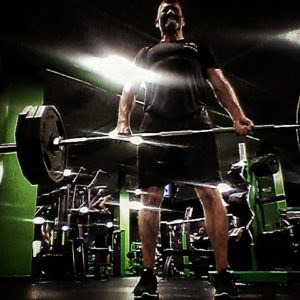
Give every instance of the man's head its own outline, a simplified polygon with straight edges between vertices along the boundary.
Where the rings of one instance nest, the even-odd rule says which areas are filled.
[[[156,25],[160,30],[162,34],[171,35],[175,35],[177,31],[181,31],[183,26],[185,25],[185,21],[183,16],[182,13],[182,8],[179,1],[177,0],[163,0],[160,5],[158,9],[156,21]]]

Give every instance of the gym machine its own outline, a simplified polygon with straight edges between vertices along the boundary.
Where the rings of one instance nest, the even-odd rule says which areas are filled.
[[[233,164],[231,170],[232,174],[239,177],[241,184],[246,190],[231,194],[228,199],[228,211],[235,214],[237,226],[230,232],[229,245],[229,261],[232,271],[238,282],[266,282],[279,283],[283,284],[293,282],[299,282],[300,278],[299,259],[299,247],[300,237],[299,233],[300,215],[300,207],[288,207],[287,204],[282,171],[280,162],[275,154],[262,148],[253,159],[247,159],[246,146],[243,142],[239,146],[240,159],[237,163]],[[215,272],[211,271],[209,274],[210,281],[214,281]]]
[[[87,184],[77,182],[83,169],[82,166],[71,183],[49,192],[41,194],[38,199],[34,221],[35,230],[33,244],[32,277],[38,279],[66,278],[70,277],[72,278],[92,276],[99,277],[110,277],[112,244],[113,218],[111,213],[105,206],[106,200],[110,197],[107,187],[102,185],[97,185],[99,178],[104,172],[100,170],[90,176],[93,179]]]

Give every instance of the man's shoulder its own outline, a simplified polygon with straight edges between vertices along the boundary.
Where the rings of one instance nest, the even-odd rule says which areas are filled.
[[[137,54],[136,56],[139,57],[145,57],[149,50],[155,46],[153,45],[148,45],[146,46],[145,46],[141,48],[140,49]]]
[[[206,42],[198,40],[185,40],[185,45],[188,46],[201,50],[201,49],[205,49],[209,48],[209,46]]]
[[[145,46],[140,49],[139,52],[147,52],[156,45],[158,44],[151,44],[146,46]]]
[[[186,41],[186,47],[189,47],[193,49],[199,53],[202,57],[206,57],[207,58],[213,56],[214,56],[212,48],[210,44],[204,41],[194,40],[190,41]]]
[[[150,49],[153,48],[154,45],[148,45],[146,46],[145,46],[141,48],[140,49],[136,55],[135,60],[134,58],[135,63],[141,65],[145,65],[147,62],[147,55]]]

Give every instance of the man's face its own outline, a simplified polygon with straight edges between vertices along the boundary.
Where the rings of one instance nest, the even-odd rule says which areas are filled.
[[[160,28],[161,32],[172,35],[172,34],[176,33],[176,31],[181,29],[184,24],[184,20],[182,14],[182,10],[180,6],[176,3],[164,3],[159,7],[157,16],[156,25]]]

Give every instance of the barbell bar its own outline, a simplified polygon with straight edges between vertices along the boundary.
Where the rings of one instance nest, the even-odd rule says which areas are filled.
[[[86,137],[79,137],[63,139],[59,137],[54,140],[54,144],[59,145],[79,144],[82,143],[104,140],[105,139],[114,139],[122,141],[127,141],[136,144],[146,143],[147,141],[136,139],[133,138],[141,138],[168,137],[185,136],[192,135],[209,133],[216,134],[228,133],[232,133],[236,131],[234,127],[216,127],[216,128],[193,130],[166,131],[158,132],[141,133],[128,136],[124,135],[114,136],[104,133],[100,136]],[[265,125],[253,125],[253,131],[260,130],[286,129],[300,129],[300,124],[287,124],[279,125],[267,124]],[[172,146],[172,144],[169,145]]]
[[[61,116],[56,107],[52,105],[43,105],[39,106],[26,106],[18,116],[15,137],[16,143],[12,143],[0,144],[0,154],[16,152],[21,169],[24,175],[31,184],[39,184],[52,182],[59,183],[64,177],[63,173],[66,167],[67,161],[67,145],[80,144],[90,142],[99,142],[105,140],[114,140],[128,142],[137,145],[142,143],[146,143],[162,147],[166,146],[173,147],[186,147],[183,145],[177,145],[172,143],[168,143],[152,140],[156,137],[168,137],[185,136],[209,133],[215,134],[230,133],[236,132],[234,127],[218,127],[209,129],[193,130],[165,131],[154,133],[144,133],[134,134],[130,136],[122,135],[114,135],[107,133],[103,133],[98,136],[86,136],[70,138],[65,138],[65,131]],[[281,125],[268,124],[264,125],[255,125],[252,131],[261,130],[286,129],[296,129],[297,138],[300,124],[285,124]]]

